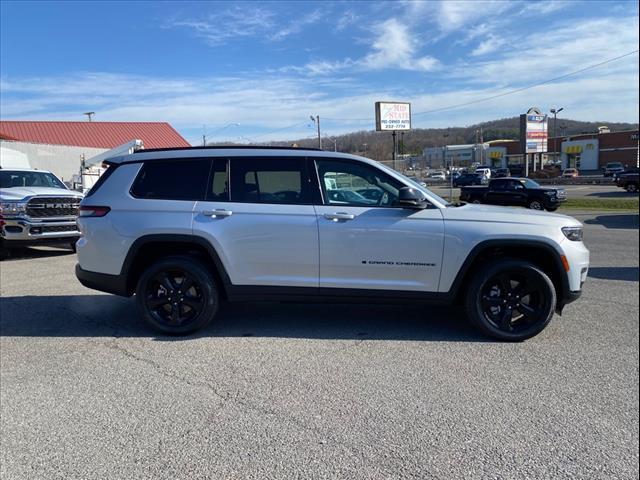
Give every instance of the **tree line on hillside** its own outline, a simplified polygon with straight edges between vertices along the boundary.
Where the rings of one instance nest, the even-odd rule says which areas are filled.
[[[486,142],[494,140],[506,139],[519,140],[519,117],[511,117],[477,124],[465,127],[416,129],[406,132],[402,135],[398,131],[398,152],[415,156],[422,155],[424,148],[461,144],[473,144],[480,140],[480,130],[482,130],[482,140]],[[335,145],[336,149],[341,152],[363,155],[379,161],[388,161],[392,156],[393,145],[391,132],[359,131],[350,133],[323,138],[323,150],[333,150]],[[558,136],[568,136],[587,133],[597,133],[599,127],[605,125],[612,131],[618,131],[638,129],[638,123],[588,122],[558,118],[557,129]],[[317,139],[310,138],[263,143],[260,145],[281,146],[287,146],[296,145],[302,148],[317,148]],[[549,120],[549,134],[553,136],[553,118]]]

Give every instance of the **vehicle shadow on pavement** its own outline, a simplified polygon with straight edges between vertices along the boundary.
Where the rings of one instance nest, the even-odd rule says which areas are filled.
[[[0,302],[0,336],[65,337],[149,337],[159,341],[181,341],[210,337],[265,337],[319,339],[353,339],[472,342],[489,342],[493,341],[476,332],[467,322],[464,312],[459,308],[430,306],[314,304],[265,303],[223,304],[216,318],[209,327],[192,335],[180,337],[158,334],[141,319],[133,299],[104,295],[80,295],[76,296],[37,296],[3,297]]]
[[[639,229],[639,217],[637,213],[635,214],[624,214],[604,215],[600,215],[592,219],[588,219],[584,221],[585,224],[594,225],[601,225],[609,229]]]
[[[588,274],[589,277],[608,280],[617,280],[634,282],[638,282],[640,279],[640,271],[639,267],[590,267]]]
[[[34,248],[25,247],[23,248],[12,248],[8,250],[8,258],[2,261],[3,263],[15,260],[31,259],[53,257],[74,254],[71,249],[62,247],[60,248],[40,248],[42,247]]]
[[[639,195],[636,193],[630,193],[624,190],[620,189],[620,191],[598,192],[593,192],[586,195],[588,197],[611,198],[633,198]]]

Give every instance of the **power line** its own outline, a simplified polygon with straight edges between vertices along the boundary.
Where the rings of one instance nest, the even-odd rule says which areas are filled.
[[[487,101],[516,93],[566,78],[573,75],[596,68],[609,63],[634,54],[639,52],[639,50],[635,50],[625,54],[612,58],[606,60],[563,75],[515,89],[499,94],[459,104],[457,104],[426,111],[414,113],[413,116],[415,116],[439,112],[446,110],[458,108]]]
[[[637,53],[640,51],[636,50],[603,61],[560,76],[542,81],[495,95],[458,104],[449,105],[435,109],[413,113],[412,117],[454,109],[483,102],[513,94],[566,78],[601,66]],[[348,118],[338,119],[325,117],[325,120],[342,121],[370,121],[371,117],[365,118]]]
[[[281,128],[269,131],[250,137],[245,137],[249,140],[252,140],[260,137],[274,133],[276,133],[287,130],[307,124],[307,122],[303,122],[301,123],[296,123],[296,124]]]

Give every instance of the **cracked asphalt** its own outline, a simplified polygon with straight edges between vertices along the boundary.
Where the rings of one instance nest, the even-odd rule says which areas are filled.
[[[488,341],[468,326],[460,310],[419,306],[373,306],[252,304],[224,306],[216,322],[198,335],[182,338],[157,336],[140,321],[133,301],[85,289],[74,277],[75,256],[55,249],[29,249],[0,265],[0,478],[7,479],[351,478],[492,478],[571,478],[638,479],[638,215],[626,214],[576,214],[585,224],[585,241],[592,252],[592,269],[581,300],[567,307],[540,336],[518,345]]]

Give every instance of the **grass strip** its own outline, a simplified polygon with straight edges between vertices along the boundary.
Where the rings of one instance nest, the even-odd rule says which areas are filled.
[[[562,203],[560,210],[565,209],[577,209],[600,210],[639,210],[639,200],[637,196],[636,198],[620,199],[581,198],[572,198]]]

